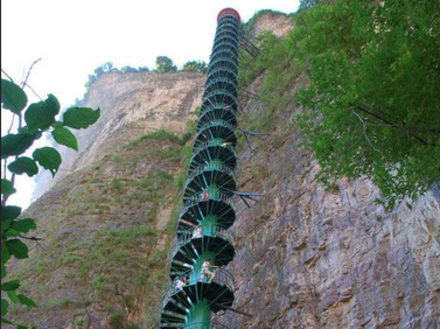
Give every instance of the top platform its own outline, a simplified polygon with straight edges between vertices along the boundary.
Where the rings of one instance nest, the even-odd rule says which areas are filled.
[[[217,17],[217,22],[225,15],[231,15],[235,17],[238,21],[240,24],[241,20],[239,13],[234,9],[232,8],[223,8],[219,13]]]

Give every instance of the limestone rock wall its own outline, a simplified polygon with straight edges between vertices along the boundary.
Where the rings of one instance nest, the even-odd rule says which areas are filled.
[[[102,157],[115,146],[125,142],[139,134],[162,128],[178,133],[184,132],[186,120],[200,102],[205,76],[199,73],[183,72],[172,74],[160,74],[149,72],[123,73],[112,71],[103,75],[92,84],[83,106],[101,109],[101,116],[97,123],[84,130],[76,131],[80,153],[74,151],[64,147],[57,147],[62,156],[63,161],[55,180],[48,172],[44,172],[38,177],[36,189],[33,195],[34,200],[67,175],[78,169],[88,165]],[[131,129],[121,129],[129,124]],[[119,131],[116,136],[115,131]]]

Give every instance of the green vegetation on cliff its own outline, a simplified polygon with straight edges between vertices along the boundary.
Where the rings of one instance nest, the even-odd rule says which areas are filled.
[[[243,87],[261,72],[265,71],[264,81],[259,93],[267,108],[267,112],[270,116],[271,109],[284,106],[293,99],[303,108],[302,113],[293,119],[302,132],[304,146],[312,150],[321,167],[318,177],[330,188],[337,179],[345,176],[354,179],[364,175],[368,175],[380,189],[384,202],[390,207],[407,196],[414,199],[428,188],[440,177],[440,104],[438,94],[440,87],[440,58],[437,53],[440,48],[440,2],[396,1],[390,2],[352,1],[334,0],[329,5],[327,1],[303,1],[302,9],[293,18],[295,27],[283,40],[268,34],[260,35],[261,55],[254,64],[246,55],[242,57],[240,82]],[[305,86],[294,95],[285,94],[287,89],[294,81]]]

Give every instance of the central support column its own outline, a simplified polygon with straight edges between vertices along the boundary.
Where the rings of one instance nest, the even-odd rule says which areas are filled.
[[[189,311],[184,329],[204,329],[209,328],[210,322],[211,310],[209,305],[207,301],[203,299],[197,303],[193,305],[193,306]]]

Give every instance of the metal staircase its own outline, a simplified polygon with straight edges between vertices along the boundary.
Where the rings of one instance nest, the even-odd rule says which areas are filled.
[[[211,322],[211,313],[231,308],[234,298],[234,277],[223,267],[231,262],[235,254],[230,228],[235,219],[235,211],[232,198],[236,189],[234,174],[237,159],[235,154],[238,104],[237,97],[237,81],[239,30],[240,16],[234,9],[226,8],[219,12],[217,19],[218,24],[207,73],[201,109],[197,124],[197,130],[193,146],[193,154],[190,159],[188,176],[183,193],[183,208],[179,215],[176,233],[170,258],[170,274],[171,283],[163,298],[159,324],[161,328],[205,329],[228,329],[225,325]]]

